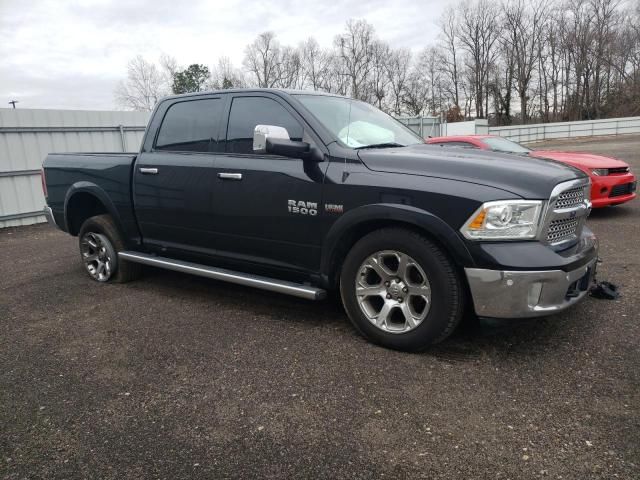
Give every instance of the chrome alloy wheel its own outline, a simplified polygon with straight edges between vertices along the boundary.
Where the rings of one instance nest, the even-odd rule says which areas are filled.
[[[82,238],[81,243],[81,255],[86,268],[91,277],[98,281],[105,282],[109,280],[116,268],[117,255],[113,247],[107,237],[101,234],[91,232],[87,232]]]
[[[393,333],[406,333],[416,328],[426,317],[429,311],[431,303],[431,288],[425,272],[413,258],[401,252],[393,250],[378,251],[366,258],[358,270],[355,288],[358,304],[361,310],[373,325],[386,332]]]

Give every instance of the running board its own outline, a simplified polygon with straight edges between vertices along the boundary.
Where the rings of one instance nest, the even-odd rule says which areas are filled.
[[[325,298],[326,294],[325,290],[306,285],[228,270],[204,265],[131,251],[123,251],[118,253],[119,258],[132,262],[190,274],[241,285],[258,288],[311,300],[320,300]]]

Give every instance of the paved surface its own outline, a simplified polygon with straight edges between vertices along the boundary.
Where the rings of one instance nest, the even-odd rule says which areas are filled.
[[[83,272],[75,240],[45,226],[0,230],[0,478],[333,478],[564,478],[640,478],[640,396],[639,271],[640,202],[594,213],[589,222],[602,241],[601,276],[620,284],[624,295],[617,302],[591,299],[555,318],[465,325],[452,339],[427,354],[416,355],[393,352],[368,344],[354,333],[336,300],[315,303],[158,270],[149,270],[143,280],[125,285],[98,285]],[[629,161],[640,173],[640,137],[561,144],[567,148],[605,152]]]

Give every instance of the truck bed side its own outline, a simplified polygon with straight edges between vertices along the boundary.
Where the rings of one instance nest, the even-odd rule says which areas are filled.
[[[123,233],[128,243],[137,244],[140,237],[135,217],[131,193],[132,169],[137,153],[65,153],[63,154],[48,154],[43,163],[47,190],[47,201],[58,227],[76,236],[83,221],[94,214],[107,213],[111,214]]]

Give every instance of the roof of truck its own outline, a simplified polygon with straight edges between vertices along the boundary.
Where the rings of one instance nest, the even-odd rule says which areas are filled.
[[[179,98],[212,94],[233,93],[255,92],[280,94],[295,95],[318,95],[348,98],[341,95],[321,91],[293,89],[267,88],[233,88],[231,89],[212,90],[165,96],[163,99],[168,99]]]

